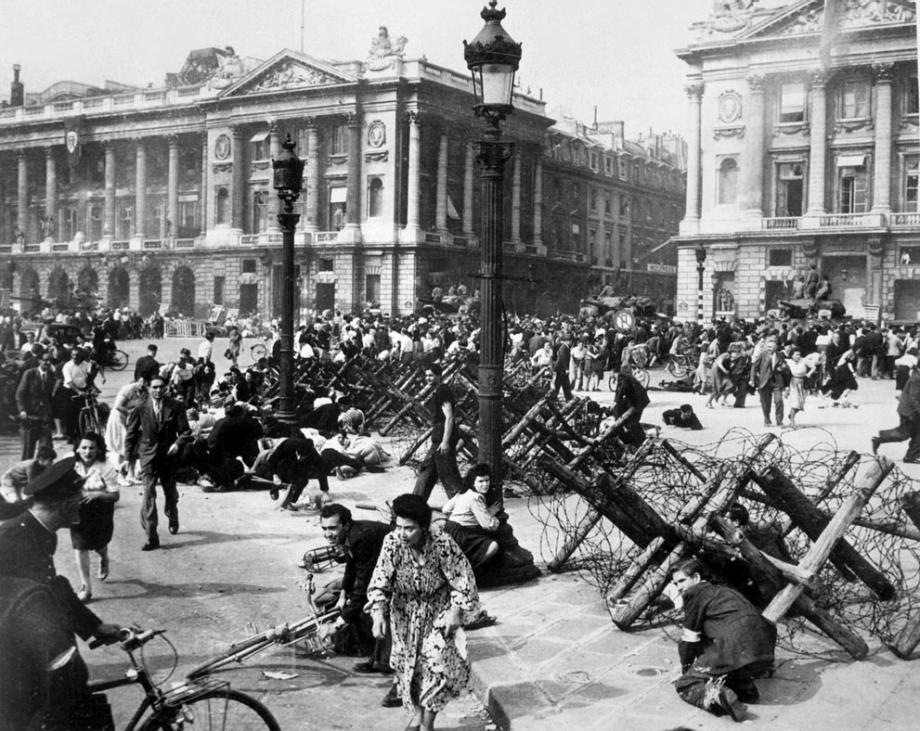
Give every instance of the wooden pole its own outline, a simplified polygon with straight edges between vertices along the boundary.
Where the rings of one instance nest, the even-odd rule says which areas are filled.
[[[776,466],[770,466],[767,476],[757,480],[762,489],[785,511],[813,542],[819,539],[829,522],[815,507]],[[831,548],[830,559],[834,565],[846,575],[850,571],[863,581],[881,600],[889,600],[895,597],[896,590],[887,577],[858,552],[841,534],[836,545]],[[874,492],[890,471],[893,466],[889,461],[887,469],[876,466],[871,472],[872,484],[863,483],[857,490]],[[847,528],[858,515],[858,510],[849,521]]]
[[[836,513],[800,563],[799,568],[812,575],[817,575],[823,565],[829,557],[838,541],[843,535],[871,497],[884,478],[893,469],[893,464],[885,458],[878,458],[869,471],[855,487],[854,492],[845,499]],[[802,594],[804,587],[800,584],[789,584],[771,602],[763,614],[769,620],[775,623],[784,615]]]

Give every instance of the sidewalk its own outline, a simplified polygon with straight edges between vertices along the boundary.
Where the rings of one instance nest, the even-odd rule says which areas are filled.
[[[680,674],[676,643],[665,635],[667,627],[620,632],[610,620],[599,590],[577,573],[547,574],[524,586],[482,592],[484,607],[499,620],[495,626],[469,633],[475,690],[501,728],[526,731],[570,729],[597,730],[660,731],[680,726],[696,729],[730,728],[735,724],[728,718],[716,718],[681,701],[670,683]],[[776,677],[758,682],[762,702],[749,707],[748,722],[773,730],[834,729],[916,729],[914,701],[920,685],[915,663],[899,660],[874,638],[866,638],[871,649],[869,659],[854,663],[834,645],[814,637],[815,657],[794,655],[778,648]],[[816,398],[798,421],[828,429],[840,448],[868,452],[869,437],[879,428],[896,422],[892,381],[861,380],[855,399],[860,409],[817,409]],[[642,420],[659,424],[661,410],[691,402],[707,429],[701,433],[665,428],[661,437],[699,444],[711,442],[730,428],[741,426],[761,431],[759,409],[752,405],[744,410],[703,408],[704,396],[651,391],[652,403]],[[505,504],[518,540],[539,556],[544,527],[534,518],[525,499],[510,499]],[[774,431],[799,448],[828,439],[828,433],[816,430]],[[920,474],[917,466],[900,463],[904,445],[893,445],[888,454],[907,474]]]

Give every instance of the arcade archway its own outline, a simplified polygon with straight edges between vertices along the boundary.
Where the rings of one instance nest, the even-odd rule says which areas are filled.
[[[172,280],[172,290],[170,310],[184,315],[188,317],[195,317],[195,275],[188,266],[180,266],[175,270]]]
[[[162,290],[161,273],[158,267],[148,267],[140,271],[139,282],[139,304],[138,311],[140,315],[144,317],[148,316],[159,309],[162,298]]]
[[[112,309],[127,307],[129,303],[130,284],[128,271],[122,267],[118,267],[109,273],[108,284],[108,291],[107,306]]]

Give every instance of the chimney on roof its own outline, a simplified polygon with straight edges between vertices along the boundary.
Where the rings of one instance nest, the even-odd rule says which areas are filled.
[[[598,109],[597,105],[594,105],[594,109],[593,130],[596,132],[598,129]]]
[[[21,66],[18,64],[13,64],[13,81],[11,82],[10,101],[10,107],[22,107],[24,104],[24,86],[20,80],[20,74]]]

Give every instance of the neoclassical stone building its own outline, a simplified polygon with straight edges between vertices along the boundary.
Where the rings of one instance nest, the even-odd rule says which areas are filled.
[[[36,94],[25,93],[17,66],[8,104],[0,110],[0,285],[18,298],[66,298],[69,292],[96,291],[104,305],[130,307],[146,314],[158,309],[203,317],[217,304],[270,316],[281,308],[281,239],[270,163],[289,134],[306,162],[295,245],[301,309],[359,311],[371,302],[387,313],[408,313],[437,286],[463,285],[475,292],[479,257],[477,148],[481,128],[472,114],[469,76],[403,56],[404,40],[380,36],[365,61],[327,62],[288,49],[265,61],[240,58],[231,48],[196,50],[162,88],[97,87],[64,81]],[[678,157],[662,154],[662,145],[629,145],[554,128],[542,100],[518,92],[504,134],[517,145],[505,173],[504,239],[506,308],[527,311],[573,310],[589,289],[637,270],[625,283],[667,302],[674,287],[665,252],[649,253],[672,236],[683,213],[684,181]],[[629,204],[598,213],[597,202],[615,194],[640,196],[645,210],[659,210],[651,201],[666,198],[668,214],[633,225]],[[566,196],[563,215],[555,196],[560,189]]]
[[[877,0],[800,0],[779,8],[763,8],[754,0],[717,4],[710,18],[691,27],[696,37],[677,55],[688,64],[687,93],[691,104],[686,215],[679,228],[678,313],[696,318],[698,286],[696,247],[705,247],[703,313],[759,317],[791,294],[791,281],[814,265],[832,284],[832,296],[842,301],[851,315],[916,321],[920,315],[920,214],[918,208],[920,153],[915,2]]]

